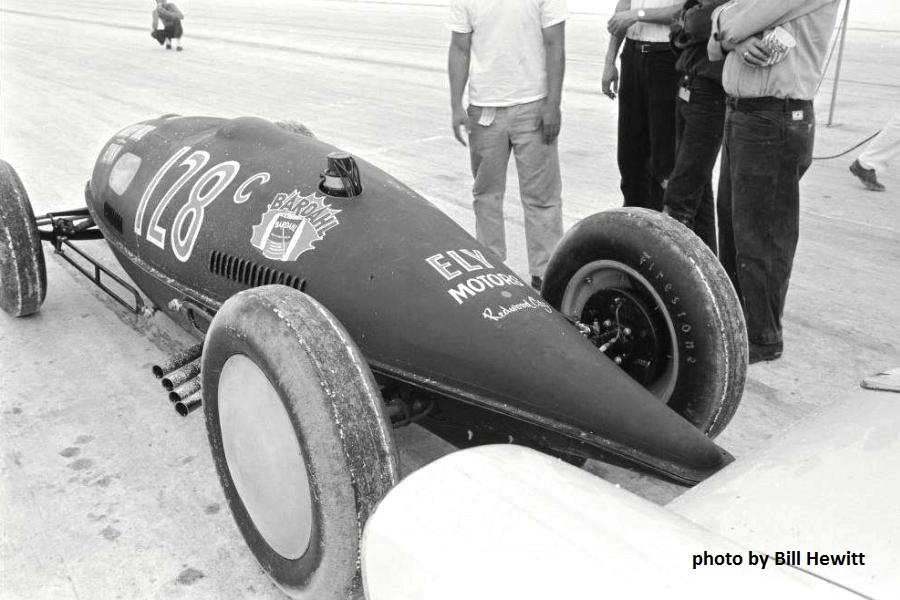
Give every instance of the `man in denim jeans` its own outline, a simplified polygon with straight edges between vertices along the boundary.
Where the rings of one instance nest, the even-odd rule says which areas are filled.
[[[671,35],[671,45],[680,51],[675,67],[680,77],[675,109],[675,161],[663,198],[663,211],[688,227],[715,253],[717,252],[716,211],[712,185],[712,172],[721,146],[725,112],[725,93],[721,86],[722,61],[709,61],[706,47],[711,31],[711,14],[714,9],[729,0],[687,0],[678,16]]]
[[[562,235],[561,181],[556,140],[560,129],[560,103],[565,64],[564,28],[568,13],[565,0],[451,0],[449,26],[452,35],[448,59],[453,133],[464,146],[463,128],[468,131],[471,166],[474,178],[473,192],[477,239],[505,261],[506,255],[503,203],[510,150],[515,156],[525,220],[525,233],[532,286],[539,290],[544,270],[552,252]],[[464,109],[462,92],[469,82],[469,107]]]
[[[837,14],[839,0],[735,0],[716,9],[712,16],[713,35],[707,48],[711,59],[720,60],[726,51],[722,85],[728,94],[718,198],[720,259],[741,298],[748,329],[751,363],[780,358],[783,348],[781,320],[799,233],[799,180],[811,164],[815,122],[812,102]]]

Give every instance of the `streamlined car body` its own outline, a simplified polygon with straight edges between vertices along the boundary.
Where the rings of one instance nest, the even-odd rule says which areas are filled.
[[[2,262],[3,308],[19,316],[38,310],[46,285],[39,239],[50,243],[72,262],[70,249],[96,265],[85,273],[127,307],[149,314],[159,309],[197,337],[199,344],[156,369],[183,415],[203,405],[218,472],[239,527],[264,568],[290,595],[321,598],[343,597],[359,589],[358,539],[370,510],[399,477],[390,428],[415,421],[460,446],[513,441],[578,462],[590,457],[623,462],[690,485],[702,480],[731,460],[710,438],[727,425],[739,402],[746,366],[746,338],[739,303],[715,258],[689,231],[662,214],[625,208],[588,217],[567,233],[547,268],[542,291],[535,290],[431,203],[384,172],[317,139],[301,126],[250,117],[230,119],[168,115],[123,128],[102,149],[85,192],[86,208],[34,217],[23,187],[11,167],[3,162],[2,245],[9,249]],[[78,240],[103,237],[137,289],[76,249]]]

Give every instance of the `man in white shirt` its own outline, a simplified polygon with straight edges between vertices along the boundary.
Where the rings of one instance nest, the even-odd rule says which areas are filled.
[[[505,261],[506,251],[503,210],[507,168],[511,149],[515,156],[525,219],[525,232],[532,285],[539,289],[546,264],[562,234],[561,185],[557,145],[561,119],[560,110],[561,90],[565,67],[564,28],[568,13],[565,0],[451,0],[448,26],[452,33],[448,59],[453,132],[457,140],[464,145],[463,127],[467,131],[474,182],[473,191],[477,239]],[[468,80],[470,106],[464,108],[463,93]]]
[[[613,100],[619,94],[618,137],[617,156],[625,205],[662,210],[664,191],[674,165],[675,155],[675,102],[679,77],[675,65],[677,57],[669,44],[670,23],[683,5],[683,0],[619,0],[613,16],[607,24],[610,37],[602,79],[602,91]],[[615,60],[624,39],[625,43],[621,56],[621,81]]]

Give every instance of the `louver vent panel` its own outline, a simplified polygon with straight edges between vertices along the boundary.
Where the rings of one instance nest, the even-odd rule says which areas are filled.
[[[121,215],[110,206],[108,202],[104,202],[104,206],[103,211],[105,220],[121,234],[123,230],[123,220]]]
[[[255,287],[264,285],[277,284],[285,285],[300,290],[304,288],[305,280],[301,278],[270,267],[264,267],[252,261],[217,251],[211,251],[209,265],[210,272],[249,287]]]

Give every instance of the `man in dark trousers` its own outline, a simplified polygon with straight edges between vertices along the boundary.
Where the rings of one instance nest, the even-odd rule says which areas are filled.
[[[715,220],[716,211],[712,185],[712,173],[721,145],[725,111],[725,93],[721,85],[722,61],[710,62],[706,46],[711,33],[711,14],[714,9],[729,0],[688,0],[684,5],[673,27],[671,43],[679,52],[676,68],[680,76],[675,114],[676,149],[674,167],[664,194],[664,212],[692,229],[714,253],[718,250]]]
[[[741,298],[748,329],[750,362],[773,360],[783,355],[782,317],[799,231],[799,181],[811,163],[815,124],[813,100],[824,65],[826,52],[837,16],[839,0],[734,0],[714,10],[712,18],[713,34],[708,45],[710,59],[721,59],[727,53],[723,69],[723,87],[728,95],[718,200],[720,259]]]
[[[675,67],[676,57],[669,44],[669,25],[684,3],[670,0],[619,0],[615,13],[608,23],[610,37],[602,79],[603,92],[612,99],[619,95],[618,140],[617,155],[625,206],[636,206],[662,210],[664,191],[674,163],[675,139],[675,99],[678,77]],[[621,55],[621,79],[616,66],[616,58],[624,40],[624,48]]]

